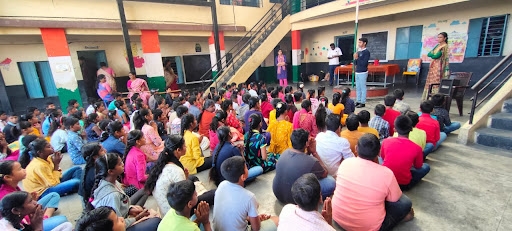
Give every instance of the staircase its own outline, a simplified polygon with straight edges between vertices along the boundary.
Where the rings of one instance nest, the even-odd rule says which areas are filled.
[[[472,142],[489,147],[493,147],[505,150],[512,150],[512,53],[505,57],[497,64],[484,76],[476,83],[471,88],[474,94],[472,98],[472,103],[469,121],[461,127],[458,137],[458,142],[465,144]]]
[[[507,150],[512,150],[512,99],[507,99],[509,100],[504,101],[501,111],[492,115],[488,118],[488,123],[487,127],[483,128],[477,129],[475,133],[475,143],[486,146],[499,148]]]
[[[202,76],[203,84],[203,88],[206,92],[210,86],[216,87],[217,83],[226,82],[245,82],[256,69],[274,49],[275,47],[291,29],[291,25],[289,21],[289,0],[285,0],[281,3],[275,5],[255,24],[251,30],[234,45],[232,49],[226,52],[226,54],[231,54],[232,58],[228,60],[226,56],[221,57],[221,60],[226,60],[227,65],[223,64],[221,68],[217,68],[219,73],[214,77],[212,82],[204,81],[210,78],[213,67]]]

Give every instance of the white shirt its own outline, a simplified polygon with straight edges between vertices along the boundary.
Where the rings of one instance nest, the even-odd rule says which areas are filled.
[[[349,158],[354,157],[354,155],[350,148],[350,144],[347,139],[341,137],[334,132],[327,130],[326,132],[322,132],[318,133],[315,139],[316,141],[316,150],[318,154],[326,166],[328,170],[329,174],[335,178],[342,160]]]
[[[247,231],[247,217],[258,217],[258,203],[254,194],[241,186],[230,182],[226,180],[220,183],[215,193],[215,205],[213,208],[213,218],[214,230]]]
[[[172,163],[168,163],[164,168],[159,176],[152,194],[157,202],[162,214],[166,214],[170,210],[170,206],[167,199],[167,195],[170,184],[181,181],[186,179],[184,171],[178,166]]]
[[[54,150],[56,151],[60,151],[63,149],[67,142],[67,138],[68,136],[66,131],[62,129],[57,129],[52,135],[50,141],[51,139],[50,143]]]
[[[249,93],[251,96],[258,97],[258,95],[256,91],[252,89],[248,91],[250,92]]]
[[[327,56],[330,57],[337,56],[341,56],[342,54],[342,52],[340,48],[336,47],[335,48],[334,50],[329,48]],[[339,57],[337,57],[335,58],[329,59],[329,65],[339,65]]]
[[[86,110],[86,114],[87,116],[93,113],[95,113],[95,109],[94,109],[93,105],[89,105]]]

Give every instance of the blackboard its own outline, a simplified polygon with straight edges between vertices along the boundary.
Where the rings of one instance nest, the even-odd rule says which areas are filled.
[[[386,56],[387,50],[387,44],[388,32],[386,31],[384,32],[370,33],[366,34],[362,34],[362,37],[367,38],[368,40],[367,48],[370,53],[370,60],[376,60],[374,59],[383,60],[387,60]]]
[[[204,54],[200,55],[183,55],[183,61],[185,76],[185,82],[188,83],[195,82],[199,82],[203,80],[199,79],[207,72],[208,72],[204,78],[204,80],[210,80],[212,79],[210,55],[208,54]]]

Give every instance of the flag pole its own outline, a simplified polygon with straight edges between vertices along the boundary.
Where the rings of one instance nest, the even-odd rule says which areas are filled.
[[[358,37],[357,39],[358,31],[358,26],[359,8],[359,1],[361,0],[356,0],[356,9],[355,24],[354,41],[354,52],[357,52],[357,45]],[[353,64],[352,77],[352,81],[351,85],[353,89],[354,85],[355,77],[355,59],[353,59]]]

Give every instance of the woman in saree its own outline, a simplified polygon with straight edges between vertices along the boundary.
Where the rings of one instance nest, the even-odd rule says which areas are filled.
[[[150,96],[149,88],[146,81],[137,77],[134,73],[130,72],[129,73],[129,78],[130,78],[127,83],[127,88],[129,92],[128,96],[131,100],[132,95],[136,93],[138,93],[140,97],[146,105],[148,104],[148,100],[151,95]]]
[[[279,49],[278,52],[278,54],[275,59],[275,63],[277,68],[277,77],[279,81],[279,85],[283,87],[283,88],[287,86],[288,86],[287,79],[286,61],[286,57],[283,53],[281,49]]]
[[[112,90],[110,86],[107,82],[106,80],[106,76],[102,74],[99,74],[97,78],[97,92],[98,96],[102,99],[105,105],[108,105],[114,98],[112,95]]]
[[[449,78],[450,74],[449,67],[449,57],[448,40],[448,36],[446,32],[442,32],[438,34],[437,40],[438,38],[438,43],[433,50],[428,53],[428,55],[432,60],[430,64],[429,70],[422,98],[424,101],[427,97],[430,84],[436,83],[440,83],[441,79],[445,79]]]
[[[165,60],[164,63],[164,76],[166,83],[167,90],[168,89],[175,90],[179,90],[179,85],[178,87],[177,80],[178,76],[174,73],[174,71],[171,66],[171,61],[169,60]]]
[[[117,91],[115,79],[116,75],[113,69],[107,66],[108,65],[104,62],[100,62],[100,69],[98,69],[97,74],[98,77],[101,74],[105,75],[107,82],[112,90],[112,92],[116,92]]]

